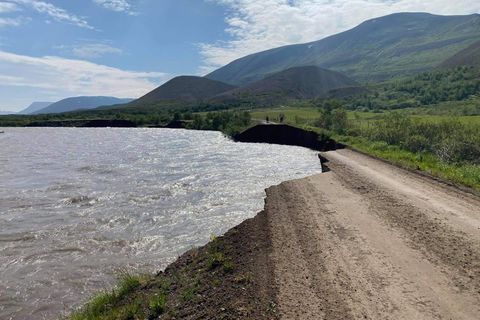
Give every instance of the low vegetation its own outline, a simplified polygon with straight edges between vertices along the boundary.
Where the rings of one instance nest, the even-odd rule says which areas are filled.
[[[212,130],[221,131],[228,135],[232,136],[246,129],[251,123],[251,118],[250,113],[243,111],[225,111],[223,112],[210,112],[203,114],[195,114],[187,113],[183,115],[183,119],[190,119],[193,121],[187,125],[187,128],[199,130]]]
[[[462,122],[456,118],[430,119],[428,117],[416,118],[403,113],[394,112],[383,115],[379,120],[367,122],[351,121],[345,131],[337,133],[336,138],[340,141],[360,150],[409,168],[421,170],[435,176],[439,177],[480,190],[480,123],[474,124]]]
[[[388,110],[410,108],[434,105],[442,102],[453,101],[462,101],[467,100],[480,92],[480,69],[472,67],[463,66],[452,69],[435,71],[423,73],[409,78],[399,79],[389,82],[370,86],[368,93],[352,97],[346,101],[346,107],[352,110],[364,111],[369,110]]]
[[[119,282],[118,287],[110,292],[105,292],[98,295],[92,299],[80,310],[73,313],[69,319],[74,320],[119,319],[132,319],[136,316],[140,316],[145,319],[157,315],[163,311],[161,304],[161,300],[158,299],[159,296],[164,297],[165,295],[163,288],[157,293],[152,293],[152,296],[147,300],[140,295],[135,294],[140,288],[154,279],[150,276],[135,276],[127,274],[122,276]],[[145,307],[145,301],[150,301],[149,305]]]

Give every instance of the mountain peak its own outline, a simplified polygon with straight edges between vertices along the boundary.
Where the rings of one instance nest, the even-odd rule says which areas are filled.
[[[17,113],[22,114],[31,114],[42,109],[47,107],[53,103],[54,102],[32,102],[28,107]]]
[[[93,109],[102,106],[108,106],[118,104],[124,104],[129,102],[133,99],[123,99],[114,97],[102,96],[79,96],[77,97],[71,97],[63,99],[48,106],[42,109],[41,109],[31,113],[36,114],[41,114],[56,113],[69,112],[78,110]]]
[[[196,76],[179,76],[172,79],[161,86],[132,102],[132,105],[149,104],[153,103],[173,101],[192,102],[197,102],[206,100],[211,97],[233,89],[236,87],[231,85],[214,80]]]

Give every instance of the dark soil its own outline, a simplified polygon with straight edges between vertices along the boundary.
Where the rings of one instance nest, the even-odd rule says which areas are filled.
[[[183,255],[163,272],[157,276],[163,280],[171,281],[165,313],[158,318],[163,319],[276,319],[275,312],[276,301],[274,291],[271,285],[273,276],[269,265],[268,250],[271,249],[265,215],[262,211],[255,218],[247,220],[229,231],[223,236],[215,239],[205,246],[188,252]],[[219,259],[211,258],[216,256],[224,257]]]

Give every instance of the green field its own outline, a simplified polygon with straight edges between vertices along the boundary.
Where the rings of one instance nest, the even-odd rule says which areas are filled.
[[[281,114],[283,114],[285,123],[296,125],[312,124],[319,118],[320,114],[318,108],[304,107],[306,108],[296,107],[281,107],[277,108],[261,109],[251,111],[252,121],[264,121],[268,115],[270,121],[274,122],[278,122]],[[406,109],[395,111],[397,112],[411,115],[412,119],[431,122],[436,122],[447,121],[453,119],[457,120],[462,123],[472,125],[476,125],[480,126],[480,115],[462,116],[447,114],[429,114],[425,113],[425,109],[417,108],[415,109]],[[367,121],[373,123],[377,120],[381,120],[385,112],[371,112],[347,111],[349,121],[356,122],[365,122]]]

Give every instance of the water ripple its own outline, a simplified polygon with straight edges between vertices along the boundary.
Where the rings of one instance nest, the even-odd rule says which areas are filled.
[[[97,290],[107,288],[113,283],[118,270],[132,269],[138,272],[153,272],[162,269],[184,251],[207,242],[212,234],[220,234],[262,209],[265,187],[290,179],[299,178],[321,170],[315,153],[303,148],[275,145],[234,143],[219,133],[162,129],[10,128],[0,141],[0,286],[0,319],[54,318],[67,308],[76,307]]]

